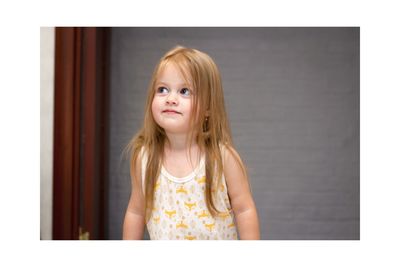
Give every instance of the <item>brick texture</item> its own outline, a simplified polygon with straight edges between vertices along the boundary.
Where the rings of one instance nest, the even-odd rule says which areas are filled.
[[[160,57],[168,50],[177,44],[195,48],[204,51],[214,58],[221,71],[227,108],[235,144],[247,166],[254,198],[259,212],[262,239],[359,239],[360,188],[359,173],[360,111],[359,92],[359,28],[114,28],[112,32],[111,75],[110,155],[108,229],[109,239],[120,239],[122,234],[122,223],[130,191],[130,184],[127,161],[121,161],[122,149],[141,125],[148,83],[154,67]]]

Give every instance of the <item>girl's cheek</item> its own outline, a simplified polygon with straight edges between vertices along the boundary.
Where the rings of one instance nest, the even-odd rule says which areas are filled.
[[[151,109],[154,117],[155,112],[156,114],[157,108],[157,104],[155,99],[154,97],[151,105]]]

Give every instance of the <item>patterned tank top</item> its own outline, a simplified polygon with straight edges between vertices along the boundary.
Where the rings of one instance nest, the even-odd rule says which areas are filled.
[[[222,181],[219,187],[215,205],[221,213],[213,218],[209,212],[206,205],[204,192],[205,188],[205,161],[203,157],[195,170],[185,177],[179,178],[173,176],[162,166],[161,172],[156,182],[154,197],[154,207],[147,225],[147,229],[152,240],[170,240],[174,239],[189,240],[228,240],[237,239],[237,231],[234,220],[234,215],[229,200],[225,178],[226,177],[222,176]],[[142,181],[144,190],[144,185],[146,161],[146,154],[142,152]]]

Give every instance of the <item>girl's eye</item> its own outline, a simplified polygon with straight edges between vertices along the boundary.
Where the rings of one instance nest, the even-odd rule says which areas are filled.
[[[160,87],[157,89],[157,93],[164,94],[168,93],[168,89],[165,87]]]
[[[191,91],[187,88],[182,88],[180,91],[181,94],[185,96],[190,96],[191,95]]]

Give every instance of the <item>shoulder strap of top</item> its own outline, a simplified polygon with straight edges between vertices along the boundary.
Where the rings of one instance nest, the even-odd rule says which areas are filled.
[[[142,147],[140,152],[141,164],[141,171],[142,189],[144,194],[145,192],[145,177],[147,162],[147,157],[148,159],[147,153],[144,148],[145,147]]]

